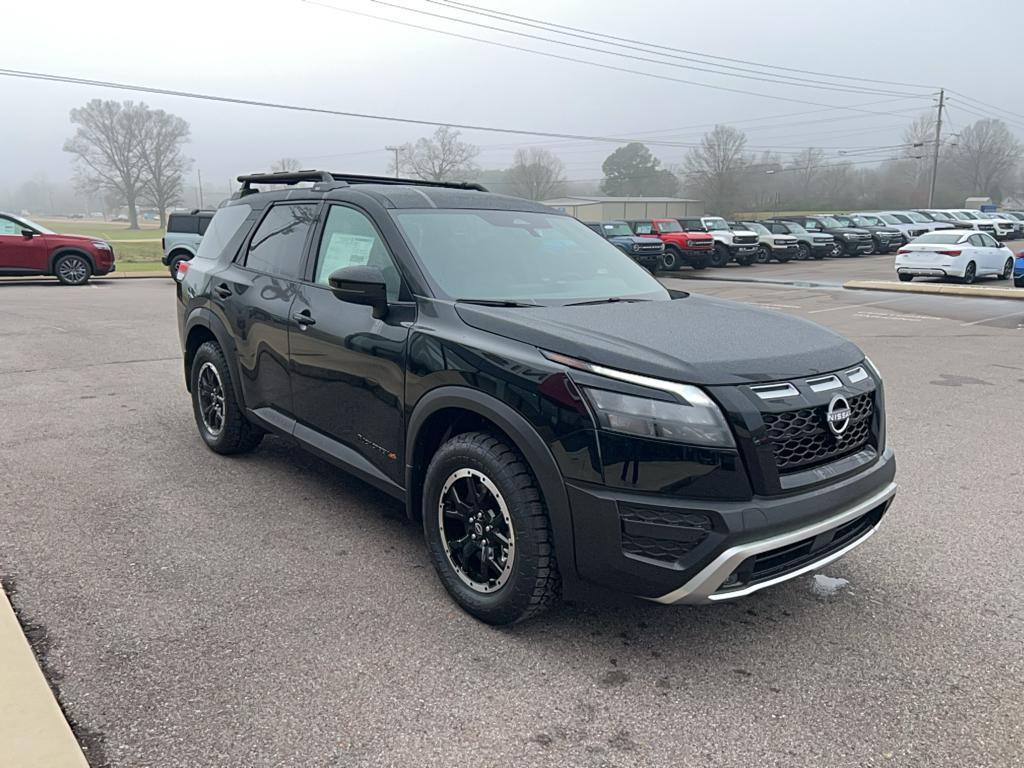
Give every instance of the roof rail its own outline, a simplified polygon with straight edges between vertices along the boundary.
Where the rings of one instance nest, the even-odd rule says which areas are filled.
[[[471,182],[458,182],[436,181],[379,176],[338,173],[318,170],[293,171],[240,175],[236,178],[243,186],[236,196],[243,197],[254,192],[252,184],[275,184],[292,185],[302,182],[339,182],[350,185],[361,184],[377,184],[423,186],[450,188],[487,192],[486,188],[479,184]]]

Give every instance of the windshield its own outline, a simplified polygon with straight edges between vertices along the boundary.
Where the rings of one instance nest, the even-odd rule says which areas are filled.
[[[632,236],[633,232],[627,224],[623,222],[604,223],[601,226],[605,235],[610,237],[613,236]]]
[[[674,220],[657,220],[656,223],[659,231],[663,233],[674,232],[682,232],[683,230],[678,221]]]
[[[41,225],[31,220],[24,217],[15,216],[11,216],[12,219],[23,224],[28,228],[33,229],[42,234],[52,235],[56,233],[48,228]]]
[[[838,215],[833,217],[841,226],[848,227],[852,227],[857,226],[851,217]]]
[[[949,213],[942,211],[929,211],[928,213],[934,218],[940,221],[954,221],[955,217],[951,216]]]
[[[912,221],[908,215],[902,214],[886,214],[890,217],[894,219],[898,222],[908,224],[912,223]]]
[[[904,223],[906,222],[901,222],[893,216],[888,214],[876,214],[874,217],[887,224],[897,224]]]
[[[912,222],[919,223],[928,223],[930,220],[921,214],[914,212],[906,212],[905,216],[909,217]]]
[[[971,212],[965,211],[955,211],[953,214],[962,220],[978,220],[980,217]]]
[[[795,222],[790,222],[786,221],[785,224],[791,234],[800,234],[805,235],[810,233],[802,225]]]
[[[950,234],[936,232],[923,235],[913,240],[913,244],[955,244],[959,242],[962,236],[961,234]]]
[[[770,230],[762,224],[754,222],[742,222],[741,226],[746,229],[753,232],[764,235],[771,234]]]
[[[822,216],[817,218],[823,227],[832,228],[841,227],[843,226],[838,220],[831,216]]]
[[[730,229],[725,219],[718,217],[703,217],[702,222],[708,231],[729,231]]]
[[[868,217],[857,215],[859,216],[854,216],[848,217],[850,222],[852,226],[859,227],[865,227],[876,226],[869,221]]]
[[[449,299],[506,301],[559,304],[612,297],[668,299],[668,292],[639,265],[579,221],[565,215],[497,210],[449,209],[405,209],[391,212],[432,285]]]

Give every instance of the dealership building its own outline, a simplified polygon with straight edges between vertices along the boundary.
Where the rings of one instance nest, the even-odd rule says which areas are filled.
[[[704,201],[668,197],[618,197],[578,196],[541,201],[546,205],[569,214],[585,222],[593,222],[617,219],[671,218],[678,218],[704,215]]]

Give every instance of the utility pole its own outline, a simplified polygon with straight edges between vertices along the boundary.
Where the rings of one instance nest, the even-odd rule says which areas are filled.
[[[198,193],[199,207],[201,210],[204,206],[203,192],[201,170],[197,168],[198,188]]]
[[[399,167],[399,154],[402,147],[395,145],[384,146],[386,151],[393,151],[395,155],[395,178],[400,178]]]
[[[942,121],[942,116],[944,105],[944,89],[940,89],[937,119],[936,123],[935,142],[928,199],[928,209],[932,208],[936,184],[938,164],[940,148],[940,141]]]

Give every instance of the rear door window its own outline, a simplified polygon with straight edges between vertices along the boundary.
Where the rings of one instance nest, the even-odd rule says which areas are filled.
[[[246,268],[291,279],[298,279],[301,275],[306,242],[317,215],[318,204],[280,204],[273,206],[265,216],[250,240],[244,262]]]
[[[195,215],[172,215],[169,220],[168,227],[168,232],[187,234],[198,234],[198,219]]]

